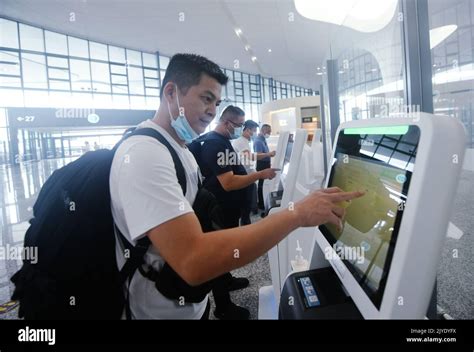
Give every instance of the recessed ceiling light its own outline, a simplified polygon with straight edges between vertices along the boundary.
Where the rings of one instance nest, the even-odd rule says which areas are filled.
[[[254,63],[257,59],[257,57],[256,56],[252,56],[251,59]]]
[[[271,53],[272,51],[272,49],[268,49],[268,52]]]
[[[248,51],[249,51],[250,47],[249,45],[245,45],[245,50]]]
[[[236,34],[239,38],[242,33],[242,30],[240,28],[236,28],[235,31]]]

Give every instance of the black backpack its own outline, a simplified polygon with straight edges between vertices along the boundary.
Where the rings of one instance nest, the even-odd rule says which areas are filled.
[[[116,264],[114,223],[111,212],[109,182],[111,164],[116,150],[122,141],[134,135],[145,135],[155,138],[167,147],[173,159],[178,179],[184,194],[186,193],[186,180],[183,166],[175,151],[164,137],[153,128],[144,128],[128,134],[111,150],[106,149],[89,152],[73,162],[55,171],[43,185],[33,209],[34,216],[25,235],[24,247],[37,247],[38,263],[33,263],[31,258],[24,258],[22,268],[10,279],[16,286],[11,299],[20,301],[19,317],[27,319],[120,319],[125,305],[128,319],[130,315],[124,283],[138,270],[142,271],[143,258],[150,244],[148,237],[141,239],[134,248],[119,232],[123,244],[129,251],[130,257],[120,272]],[[178,299],[184,296],[190,302],[201,302],[212,287],[211,282],[195,287],[190,287],[165,263],[164,275],[154,272],[148,273],[163,286],[168,298]],[[210,231],[219,227],[220,217],[219,209],[212,195],[201,189],[195,205],[197,208],[196,215],[201,216],[203,229]]]

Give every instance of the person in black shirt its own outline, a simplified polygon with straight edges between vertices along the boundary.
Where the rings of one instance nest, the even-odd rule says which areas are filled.
[[[241,214],[241,209],[245,204],[248,187],[261,179],[271,179],[275,177],[274,169],[268,169],[248,175],[244,166],[240,163],[238,155],[234,150],[230,142],[231,139],[235,139],[241,137],[245,116],[244,111],[237,107],[229,106],[222,113],[217,126],[215,130],[198,139],[203,142],[200,148],[200,156],[197,160],[204,178],[203,186],[214,194],[223,210],[225,228],[231,228],[238,227]],[[226,276],[230,281],[222,280],[223,284],[213,289],[216,306],[215,316],[219,318],[248,319],[249,314],[247,310],[232,303],[230,299],[229,288],[242,288],[248,286],[248,280],[243,278],[233,278],[230,273]]]
[[[240,163],[238,155],[233,148],[230,140],[240,137],[245,119],[245,112],[238,107],[230,106],[223,111],[218,124],[214,131],[207,134],[201,148],[200,169],[205,179],[204,186],[215,195],[221,206],[225,211],[225,217],[226,228],[238,227],[241,214],[241,208],[245,205],[245,201],[248,187],[258,180],[271,179],[275,178],[275,171],[270,168],[248,175],[244,166]]]

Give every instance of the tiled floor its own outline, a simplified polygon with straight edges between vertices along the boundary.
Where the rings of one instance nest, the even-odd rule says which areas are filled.
[[[446,310],[449,315],[456,319],[474,319],[474,172],[463,172],[460,179],[455,202],[452,211],[451,220],[463,233],[462,237],[458,239],[448,237],[444,246],[441,259],[438,270],[438,304]]]
[[[456,200],[452,215],[452,222],[464,233],[460,239],[448,238],[444,248],[439,268],[438,281],[438,304],[444,308],[448,314],[457,319],[474,319],[474,313],[474,217],[474,172],[464,172],[459,183]],[[28,226],[28,221],[32,214],[32,207],[41,186],[53,171],[72,160],[57,159],[22,164],[14,167],[0,167],[0,225],[1,231],[0,246],[22,246],[24,234]],[[251,264],[234,272],[234,276],[244,276],[250,279],[250,288],[232,293],[233,302],[250,309],[252,319],[257,319],[258,303],[258,289],[271,283],[267,256],[263,256]],[[0,304],[8,302],[12,293],[13,287],[9,280],[12,275],[18,270],[22,261],[18,259],[0,260]],[[0,314],[0,319],[16,319],[16,309],[7,314]],[[453,257],[454,250],[459,255]],[[254,222],[259,219],[254,217]]]

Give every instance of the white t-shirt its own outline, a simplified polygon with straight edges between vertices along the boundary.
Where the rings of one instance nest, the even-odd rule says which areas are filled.
[[[251,151],[250,144],[249,140],[242,136],[231,142],[235,152],[239,154],[239,159],[244,167],[245,167],[247,174],[249,174],[255,172],[255,161],[251,161],[249,157],[244,157],[241,153],[244,151],[248,151],[253,157],[253,153]]]
[[[139,124],[138,128],[150,127],[159,131],[169,142],[176,151],[186,171],[187,189],[186,196],[183,196],[182,190],[178,182],[174,165],[171,155],[165,146],[153,138],[146,136],[134,136],[130,137],[120,145],[115,154],[111,168],[110,179],[111,205],[112,213],[115,223],[125,238],[135,245],[137,240],[145,236],[148,231],[159,225],[179,216],[193,211],[192,207],[198,188],[198,166],[191,152],[186,148],[179,145],[166,131],[151,120]],[[200,319],[205,311],[208,298],[197,304],[187,303],[180,305],[178,301],[166,299],[156,288],[154,283],[145,277],[137,270],[132,279],[129,290],[132,319]],[[156,270],[160,270],[165,264],[157,249],[151,245],[145,256],[145,263],[151,266]],[[118,239],[116,248],[118,268],[122,268],[125,262],[124,249]]]

